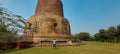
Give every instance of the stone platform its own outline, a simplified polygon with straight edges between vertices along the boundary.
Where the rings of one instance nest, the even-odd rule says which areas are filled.
[[[37,43],[46,42],[44,41],[48,42],[53,41],[51,40],[55,39],[59,42],[66,42],[71,40],[71,37],[67,36],[23,36],[21,40],[23,41],[27,41],[35,43]]]
[[[72,44],[64,43],[60,43],[62,44],[58,43],[57,42],[56,46],[78,46],[82,44],[78,43],[72,42]],[[37,47],[41,47],[48,46],[52,46],[52,43],[46,43],[42,44],[38,43],[40,44],[32,44],[32,46]]]
[[[57,46],[77,46],[83,44],[85,44],[80,42],[76,41],[78,42],[72,41],[70,37],[61,37],[57,36],[59,37],[53,36],[49,37],[51,36],[42,36],[32,37],[31,35],[31,38],[27,36],[25,36],[27,37],[23,36],[24,39],[21,39],[23,42],[26,41],[34,43],[30,45],[33,46],[39,46],[37,47],[46,46],[52,46],[52,42],[53,44],[52,40],[55,38],[57,41],[56,42]],[[25,40],[25,38],[26,38],[26,39]]]

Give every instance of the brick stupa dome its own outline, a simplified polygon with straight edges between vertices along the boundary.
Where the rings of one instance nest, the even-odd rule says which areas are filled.
[[[64,18],[63,10],[63,6],[61,0],[38,0],[37,6],[36,9],[35,14],[28,19],[28,22],[26,27],[31,29],[26,29],[24,32],[24,36],[27,37],[26,40],[32,40],[32,41],[37,43],[42,40],[50,40],[54,38],[56,38],[58,40],[68,40],[68,38],[69,38],[71,34],[70,29],[70,25],[67,19]]]

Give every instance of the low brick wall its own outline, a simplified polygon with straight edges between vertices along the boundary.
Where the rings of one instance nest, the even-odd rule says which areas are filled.
[[[17,44],[18,43],[0,43],[0,50],[10,49],[11,48],[15,48]]]
[[[30,47],[31,44],[34,44],[32,42],[19,42],[19,43],[18,42],[15,42],[15,43],[8,43],[8,44],[5,44],[5,43],[0,43],[0,50],[10,49],[10,48],[16,48],[19,47],[21,49],[21,48],[27,48]],[[5,44],[5,45],[4,45]],[[5,46],[6,45],[6,46]],[[19,45],[19,46],[18,45]]]

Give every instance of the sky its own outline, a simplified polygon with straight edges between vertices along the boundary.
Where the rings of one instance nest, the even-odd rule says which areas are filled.
[[[71,33],[74,34],[82,32],[88,32],[92,35],[93,35],[99,31],[99,29],[106,29],[111,26],[116,26],[120,24],[120,0],[62,0],[64,13],[64,17],[67,18],[70,23],[71,27]],[[35,10],[37,2],[37,0],[0,0],[0,2],[2,5],[2,6],[15,13],[16,14],[18,14],[22,16],[26,19],[27,19],[31,16],[34,15]]]

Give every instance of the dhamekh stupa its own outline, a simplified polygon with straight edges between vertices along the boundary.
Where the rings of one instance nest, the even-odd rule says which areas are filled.
[[[38,2],[36,8],[35,14],[29,18],[26,26],[27,27],[29,28],[24,31],[24,36],[27,37],[26,40],[31,40],[36,43],[43,40],[52,40],[53,38],[57,38],[55,39],[62,41],[60,40],[65,41],[70,39],[71,32],[70,29],[70,24],[66,18],[64,18],[63,10],[63,6],[61,0],[38,0]],[[33,37],[31,38],[28,37]]]

